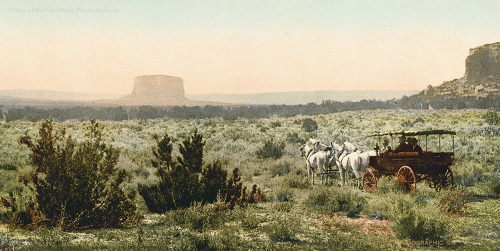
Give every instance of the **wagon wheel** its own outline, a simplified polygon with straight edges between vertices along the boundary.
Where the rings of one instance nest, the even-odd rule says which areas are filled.
[[[363,186],[364,190],[371,191],[372,191],[376,190],[377,186],[377,181],[375,176],[371,171],[367,170],[363,175]]]
[[[404,187],[405,191],[410,192],[415,190],[416,188],[416,181],[414,173],[411,168],[407,166],[402,166],[399,170],[397,174],[397,179],[399,184]]]
[[[449,166],[448,168],[447,166],[445,173],[439,176],[440,178],[440,180],[435,183],[435,190],[438,192],[440,192],[442,188],[453,190],[453,173]]]

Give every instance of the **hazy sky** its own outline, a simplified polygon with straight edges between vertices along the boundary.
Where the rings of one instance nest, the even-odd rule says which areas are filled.
[[[35,89],[126,94],[132,92],[134,75],[161,74],[183,77],[186,94],[282,92],[288,91],[347,90],[419,90],[430,84],[435,85],[463,76],[465,69],[465,60],[469,49],[484,44],[500,41],[500,0],[413,0],[319,1],[308,0],[186,1],[145,1],[111,0],[103,1],[83,0],[79,1],[59,0],[1,0],[0,8],[0,89]]]

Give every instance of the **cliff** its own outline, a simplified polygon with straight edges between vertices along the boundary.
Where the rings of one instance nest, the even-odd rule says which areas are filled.
[[[419,94],[423,96],[445,96],[488,97],[500,97],[500,42],[496,43],[483,45],[469,50],[469,54],[465,61],[466,67],[464,76],[462,78],[444,82],[443,84],[433,87],[430,85]]]

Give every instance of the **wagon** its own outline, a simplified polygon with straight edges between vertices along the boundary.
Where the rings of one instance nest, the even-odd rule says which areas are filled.
[[[418,137],[421,139],[425,136],[425,149],[421,152],[379,152],[376,146],[377,156],[371,156],[369,160],[370,169],[363,174],[363,188],[366,190],[375,190],[377,187],[377,179],[381,177],[390,175],[396,176],[399,184],[408,192],[416,190],[416,183],[420,181],[426,181],[430,188],[434,188],[438,192],[444,189],[453,189],[453,174],[451,167],[454,162],[454,138],[455,132],[446,130],[429,130],[425,131],[408,131],[380,133],[376,133],[368,136],[378,137],[378,143],[382,137],[390,136],[392,145],[393,137],[397,135]],[[441,141],[442,135],[451,135],[453,152],[448,152],[441,151]],[[427,151],[429,137],[432,141],[438,140],[438,152]]]

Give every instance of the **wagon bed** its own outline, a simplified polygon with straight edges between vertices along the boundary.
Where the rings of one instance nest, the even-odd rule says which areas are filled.
[[[366,190],[372,190],[376,189],[376,179],[382,176],[392,175],[397,177],[399,183],[409,191],[415,190],[416,183],[423,180],[427,181],[428,185],[438,191],[444,188],[453,188],[453,173],[451,169],[455,159],[454,152],[402,152],[396,153],[391,152],[387,153],[379,153],[375,156],[370,156],[369,163],[371,170],[366,171],[363,177],[363,185]],[[397,133],[377,134],[373,136],[388,135],[395,135],[400,134],[405,135],[411,135],[448,134],[455,135],[455,133],[450,131],[421,131],[419,132],[407,133],[403,132]]]

